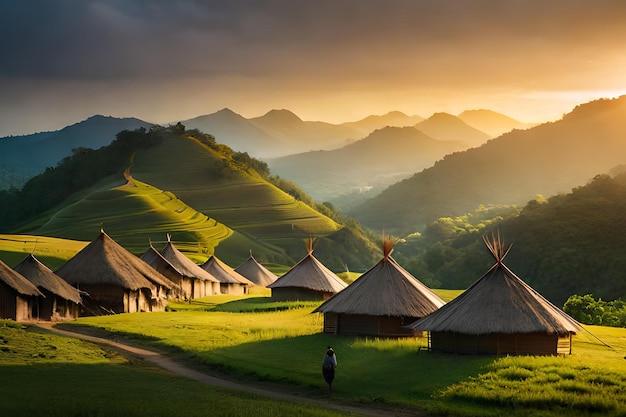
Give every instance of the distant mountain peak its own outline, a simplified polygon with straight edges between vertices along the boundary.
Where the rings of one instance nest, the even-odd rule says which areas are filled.
[[[457,119],[459,118],[449,113],[443,112],[436,112],[426,120],[448,120]]]
[[[260,118],[269,120],[273,122],[288,123],[300,123],[304,121],[294,113],[288,110],[284,109],[273,109],[268,112]]]

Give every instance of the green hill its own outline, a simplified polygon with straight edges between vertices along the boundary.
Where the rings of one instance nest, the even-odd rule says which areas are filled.
[[[89,241],[93,239],[99,227],[103,227],[116,241],[132,252],[140,253],[146,249],[149,241],[156,242],[165,242],[167,234],[171,234],[176,241],[187,242],[185,250],[211,255],[218,243],[232,235],[232,230],[190,207],[170,192],[166,192],[134,179],[115,187],[101,189],[90,193],[83,198],[59,210],[41,227],[33,232],[39,235],[63,237],[67,239]]]
[[[480,147],[449,155],[429,168],[388,188],[376,197],[363,203],[349,212],[363,224],[374,229],[404,235],[420,230],[439,217],[456,216],[472,211],[482,204],[524,204],[539,194],[548,196],[567,191],[600,173],[605,173],[626,161],[626,96],[612,100],[599,100],[580,106],[557,122],[544,124],[524,131],[516,130],[489,141]]]
[[[626,282],[623,278],[626,264],[622,249],[626,246],[626,223],[623,216],[626,211],[626,172],[613,178],[607,175],[599,175],[585,185],[575,188],[569,193],[531,201],[521,211],[511,207],[485,209],[467,216],[439,219],[428,227],[419,235],[408,239],[396,248],[397,259],[407,266],[408,270],[420,277],[427,276],[430,282],[443,288],[467,288],[493,265],[494,260],[482,241],[483,234],[499,233],[505,242],[513,246],[504,261],[518,276],[555,304],[562,306],[566,299],[573,294],[592,294],[605,300],[626,299]]]
[[[317,237],[322,248],[329,248],[330,267],[360,269],[370,266],[376,251],[372,243],[353,226],[345,227],[265,180],[254,168],[261,163],[216,142],[212,136],[196,131],[185,131],[183,125],[174,127],[121,132],[111,145],[98,150],[75,154],[58,167],[32,179],[20,193],[5,191],[3,196],[15,209],[5,207],[7,217],[16,220],[2,226],[3,231],[90,241],[98,232],[101,226],[118,242],[136,254],[144,252],[149,241],[162,242],[168,232],[188,255],[201,261],[214,252],[223,260],[234,265],[244,261],[252,249],[257,259],[278,264],[291,265],[306,254],[305,239]],[[131,170],[133,180],[126,186],[121,172],[130,159],[133,163]],[[20,219],[21,207],[28,208],[28,217]]]

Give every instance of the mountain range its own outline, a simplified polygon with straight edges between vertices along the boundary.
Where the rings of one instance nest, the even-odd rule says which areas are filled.
[[[248,119],[226,108],[214,113],[181,121],[186,127],[198,129],[214,136],[218,142],[225,144],[237,151],[244,152],[259,158],[268,158],[315,150],[326,150],[339,148],[363,138],[375,130],[388,126],[413,126],[424,119],[419,116],[412,116],[396,111],[381,115],[372,115],[358,121],[336,124],[314,121],[304,121],[288,110],[272,110],[262,116]],[[96,149],[112,142],[119,131],[152,126],[152,123],[135,118],[116,118],[108,116],[95,115],[85,120],[55,131],[0,138],[0,188],[21,187],[27,179],[49,167],[53,167],[64,158],[71,155],[73,149],[80,148]],[[480,123],[493,129],[512,129],[524,124],[510,119],[508,126],[502,127],[502,119],[509,120],[506,116],[480,109],[483,116]]]
[[[44,132],[21,136],[13,136],[0,138],[0,189],[12,187],[20,188],[27,179],[42,172],[48,167],[54,167],[64,158],[71,155],[73,149],[82,148],[96,149],[109,144],[114,140],[117,133],[123,130],[130,130],[141,127],[149,128],[152,124],[136,118],[116,118],[108,116],[95,115],[84,121],[66,127],[57,131]]]
[[[429,118],[418,122],[415,126],[393,127],[389,126],[376,130],[364,138],[338,149],[325,151],[314,151],[266,160],[272,172],[295,182],[316,200],[330,202],[344,210],[351,207],[356,202],[375,195],[390,185],[430,166],[436,161],[448,154],[482,144],[492,137],[469,125],[456,116],[444,113],[437,113]]]
[[[514,130],[489,141],[482,146],[447,155],[431,167],[389,187],[381,193],[353,208],[349,213],[367,227],[403,235],[420,230],[439,217],[457,216],[472,211],[481,205],[498,204],[524,204],[539,194],[547,196],[568,192],[574,187],[582,185],[598,174],[614,172],[626,162],[626,95],[616,99],[603,99],[580,105],[558,121],[544,124],[525,130]]]

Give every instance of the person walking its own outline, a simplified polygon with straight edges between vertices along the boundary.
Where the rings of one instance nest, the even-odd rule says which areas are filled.
[[[334,351],[332,347],[328,346],[326,354],[323,361],[322,368],[322,373],[325,380],[329,387],[329,392],[332,392],[332,385],[335,375],[335,369],[337,365],[337,359]]]

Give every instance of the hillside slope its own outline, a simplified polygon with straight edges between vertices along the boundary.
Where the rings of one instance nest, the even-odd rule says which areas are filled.
[[[471,126],[494,137],[496,137],[515,129],[527,129],[537,124],[524,123],[502,114],[490,110],[480,109],[475,110],[468,110],[464,111],[457,116],[459,119]]]
[[[459,142],[463,144],[465,148],[475,147],[483,144],[492,137],[491,136],[471,126],[455,116],[445,113],[435,113],[430,117],[415,125],[415,128],[433,138],[443,141],[450,141]]]
[[[524,131],[516,130],[488,142],[480,147],[449,155],[432,167],[388,188],[376,197],[361,204],[349,212],[366,226],[403,235],[420,230],[438,217],[459,215],[470,211],[482,204],[524,204],[538,194],[549,196],[567,191],[594,176],[626,162],[626,96],[611,100],[599,100],[579,106],[558,122],[544,124]]]
[[[344,227],[261,178],[256,172],[235,163],[228,155],[228,150],[207,140],[207,135],[200,138],[188,135],[170,135],[158,146],[137,152],[132,172],[133,176],[161,189],[170,191],[188,205],[234,230],[240,236],[227,239],[216,248],[216,253],[224,260],[233,264],[242,263],[249,255],[249,248],[230,242],[245,237],[274,250],[276,259],[266,259],[271,262],[285,263],[285,258],[295,261],[307,254],[303,241],[312,236],[324,240],[330,240],[329,244],[336,239],[345,239]],[[347,263],[356,269],[370,262],[376,251],[369,249],[369,255],[358,258],[351,258],[350,248],[335,248],[335,254],[343,257],[341,263],[337,259],[335,266]],[[353,244],[364,248],[369,246],[368,240],[354,236]]]
[[[192,246],[183,248],[188,252],[197,252],[201,254],[212,254],[218,243],[232,235],[232,230],[190,207],[170,192],[167,192],[132,178],[125,182],[122,177],[120,185],[111,187],[105,186],[85,194],[85,196],[55,212],[46,223],[32,232],[37,235],[59,237],[74,240],[91,241],[101,227],[120,244],[133,253],[139,254],[146,250],[150,242],[165,242],[168,233],[181,242],[189,242]]]
[[[410,176],[414,173],[432,165],[435,161],[452,152],[465,149],[460,143],[436,140],[412,127],[386,127],[375,131],[363,139],[337,150],[309,152],[268,160],[272,173],[279,175],[297,183],[309,194],[318,201],[330,201],[351,192],[374,190],[379,192],[388,186]]]
[[[53,167],[64,158],[72,154],[72,149],[79,148],[87,148],[96,149],[109,144],[114,140],[117,133],[123,130],[130,130],[142,127],[148,128],[152,124],[135,118],[118,118],[96,115],[85,120],[57,131],[39,133],[31,135],[9,137],[0,139],[0,189],[12,186],[19,188],[31,177],[42,172],[48,167]],[[5,176],[1,176],[4,171]]]

